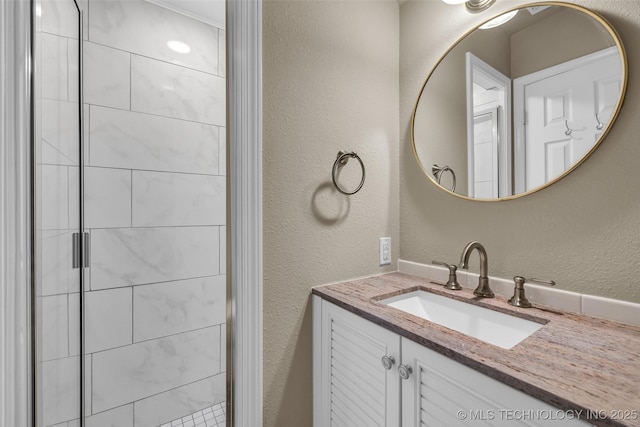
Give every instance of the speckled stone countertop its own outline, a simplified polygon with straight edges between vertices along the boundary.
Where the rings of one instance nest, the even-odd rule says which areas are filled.
[[[563,410],[588,411],[596,415],[585,420],[596,426],[640,426],[640,327],[539,307],[525,309],[513,307],[502,297],[491,299],[475,297],[471,289],[451,291],[426,279],[401,273],[392,273],[379,276],[313,288],[312,293],[381,326]],[[511,349],[503,349],[379,303],[379,300],[418,289],[422,289],[542,323],[547,322],[542,328]]]

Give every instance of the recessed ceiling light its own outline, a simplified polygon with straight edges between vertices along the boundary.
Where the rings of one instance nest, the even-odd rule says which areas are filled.
[[[171,40],[167,42],[167,46],[174,51],[178,53],[185,54],[189,53],[191,50],[190,46],[183,42],[175,40]]]

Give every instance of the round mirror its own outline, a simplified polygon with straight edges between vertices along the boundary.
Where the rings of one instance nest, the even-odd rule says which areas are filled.
[[[460,197],[481,200],[501,200],[519,197],[545,188],[568,174],[590,155],[607,134],[617,116],[625,94],[627,78],[627,60],[621,41],[612,27],[599,15],[577,5],[549,2],[526,5],[507,12],[471,30],[450,48],[427,78],[419,97],[412,117],[412,136],[414,152],[425,174],[440,187]]]

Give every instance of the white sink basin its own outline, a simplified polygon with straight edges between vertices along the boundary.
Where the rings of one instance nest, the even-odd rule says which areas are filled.
[[[542,324],[463,302],[424,291],[419,290],[380,301],[381,303],[470,336],[505,349],[510,349],[542,327]]]

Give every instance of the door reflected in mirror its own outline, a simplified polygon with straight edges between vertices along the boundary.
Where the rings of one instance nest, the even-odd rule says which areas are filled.
[[[428,77],[417,102],[412,122],[412,133],[414,152],[425,174],[440,187],[459,196],[483,200],[494,200],[514,198],[542,189],[568,174],[591,154],[609,131],[621,107],[626,88],[627,72],[626,57],[620,41],[612,27],[601,17],[574,4],[540,3],[517,9],[514,17],[502,25],[485,29],[480,26],[469,32],[448,51]],[[435,176],[435,170],[446,171]]]

